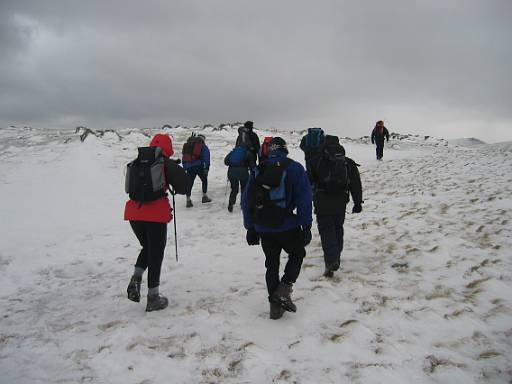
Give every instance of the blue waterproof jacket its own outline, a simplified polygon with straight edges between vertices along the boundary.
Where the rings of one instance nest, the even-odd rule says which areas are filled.
[[[248,206],[248,194],[254,181],[254,174],[252,171],[247,185],[242,196],[242,206],[244,221],[244,226],[247,230],[254,229],[259,233],[266,232],[284,232],[302,226],[311,225],[312,221],[312,192],[310,183],[307,175],[302,165],[292,160],[286,168],[285,186],[286,194],[286,207],[294,213],[289,215],[281,226],[277,227],[267,227],[260,225],[254,224]],[[281,150],[277,150],[270,153],[267,162],[271,164],[284,160],[287,154]]]
[[[187,170],[191,168],[198,167],[202,168],[203,169],[209,169],[210,165],[210,152],[208,146],[205,144],[203,144],[201,152],[200,157],[199,159],[191,162],[187,162],[183,161],[182,164],[184,169]]]

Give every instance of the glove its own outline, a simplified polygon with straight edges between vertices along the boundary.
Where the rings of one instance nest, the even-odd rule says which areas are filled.
[[[181,164],[181,159],[177,158],[178,159],[168,159],[176,163],[177,164]]]
[[[258,233],[253,229],[249,230],[247,230],[246,238],[247,244],[251,246],[254,245],[259,245],[260,241],[260,237]]]
[[[354,204],[352,211],[352,213],[361,213],[362,211],[362,205],[360,204]]]
[[[304,246],[307,246],[311,241],[312,240],[311,225],[307,225],[302,227],[302,231],[304,239]]]
[[[209,169],[208,168],[204,168],[206,169],[203,169],[203,174],[206,176],[208,176]]]

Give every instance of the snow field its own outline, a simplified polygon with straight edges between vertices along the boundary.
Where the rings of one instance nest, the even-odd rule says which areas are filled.
[[[137,147],[150,141],[141,130],[128,130],[99,137],[90,135],[82,142],[71,132],[28,130],[0,130],[0,212],[1,216],[0,269],[2,280],[0,327],[0,383],[163,383],[431,383],[508,383],[512,379],[511,266],[512,144],[496,144],[469,148],[439,145],[430,137],[427,144],[420,142],[390,142],[384,153],[384,162],[374,161],[374,147],[354,140],[343,143],[349,156],[360,164],[365,202],[362,215],[347,214],[342,268],[333,279],[322,278],[323,258],[316,227],[293,295],[299,311],[276,321],[269,320],[264,274],[264,257],[260,247],[247,247],[238,203],[231,215],[227,210],[226,168],[222,161],[236,139],[236,131],[205,132],[212,155],[209,185],[210,204],[200,204],[200,183],[197,179],[192,196],[195,206],[186,210],[184,196],[176,196],[179,262],[175,261],[173,222],[168,226],[168,243],[162,270],[161,292],[171,299],[168,310],[145,314],[145,298],[138,304],[127,301],[125,290],[140,246],[122,218],[125,196],[123,166],[135,156]],[[302,162],[298,133],[282,133],[290,147],[290,157]],[[177,155],[190,131],[168,130],[174,136]],[[260,138],[271,132],[258,132]]]

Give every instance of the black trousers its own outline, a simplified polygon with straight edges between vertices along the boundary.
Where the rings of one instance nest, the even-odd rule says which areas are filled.
[[[148,268],[148,288],[153,288],[159,286],[161,269],[167,237],[167,223],[160,223],[141,221],[130,221],[131,226],[142,247],[136,262],[135,267],[139,267],[144,269]]]
[[[280,259],[281,250],[284,250],[288,255],[288,260],[285,267],[283,276],[281,282],[291,284],[295,282],[299,275],[303,260],[306,254],[304,244],[304,237],[301,228],[296,228],[288,231],[272,233],[260,233],[262,248],[266,258],[265,262],[266,270],[266,283],[269,296],[275,291],[280,281],[279,277]]]
[[[231,191],[229,197],[229,204],[234,205],[236,201],[236,198],[240,189],[241,193],[243,193],[249,177],[249,174],[247,168],[235,167],[231,167],[228,171],[228,178],[231,187]]]
[[[380,143],[381,142],[376,142],[376,156],[379,161],[380,158],[381,160],[383,156],[384,142]]]
[[[322,248],[324,253],[324,257],[325,265],[336,263],[340,263],[340,256],[343,249],[343,245],[344,233],[343,226],[345,218],[345,210],[341,213],[336,215],[321,215],[317,214],[317,222],[318,230],[320,235]]]
[[[203,193],[207,193],[208,185],[208,180],[207,175],[204,170],[201,166],[196,166],[198,167],[193,167],[186,170],[186,171],[188,177],[188,181],[187,196],[191,196],[191,192],[193,187],[196,176],[198,176],[200,179],[202,183],[202,191]]]

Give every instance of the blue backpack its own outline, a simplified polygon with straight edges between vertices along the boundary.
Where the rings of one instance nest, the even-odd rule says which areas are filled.
[[[324,139],[324,131],[320,128],[308,128],[308,132],[306,138],[306,149],[309,150],[315,150],[319,148],[323,143]]]
[[[229,165],[231,166],[238,167],[242,167],[246,165],[247,149],[244,145],[238,145],[230,152],[229,157]]]

